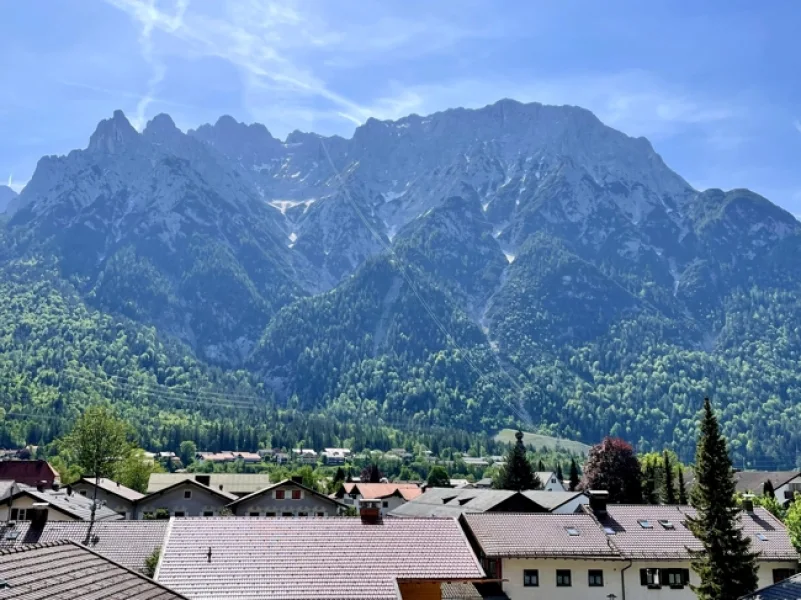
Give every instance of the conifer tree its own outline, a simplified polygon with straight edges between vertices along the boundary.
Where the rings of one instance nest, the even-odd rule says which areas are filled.
[[[539,478],[533,470],[531,465],[526,455],[526,449],[523,443],[523,434],[519,430],[515,435],[517,441],[508,451],[505,463],[501,469],[495,485],[497,489],[515,490],[516,491],[538,489],[541,485]]]
[[[647,464],[645,471],[645,476],[643,480],[643,502],[646,504],[658,504],[657,482],[656,467],[652,464]]]
[[[561,483],[564,480],[564,476],[561,463],[557,463],[556,472],[556,476],[557,480]]]
[[[763,487],[763,496],[773,498],[775,498],[775,492],[774,487],[771,480],[769,479],[764,482]]]
[[[676,504],[676,491],[674,478],[675,476],[673,467],[668,451],[663,451],[663,472],[664,476],[663,489],[663,502],[666,504]]]
[[[545,467],[543,462],[540,458],[540,460],[538,460],[537,469],[539,472],[543,472],[545,471]]]
[[[576,491],[580,482],[578,468],[577,464],[574,458],[571,458],[571,461],[569,473],[569,491]]]
[[[685,482],[684,477],[684,470],[679,464],[678,471],[678,484],[679,504],[684,505],[688,505],[688,499],[687,495]]]
[[[721,434],[708,397],[705,401],[696,453],[695,482],[691,494],[691,502],[697,513],[695,517],[688,518],[688,526],[696,538],[701,542],[703,549],[691,552],[693,570],[700,576],[701,584],[691,586],[699,600],[734,600],[757,589],[757,569],[756,560],[758,553],[752,552],[749,538],[745,537],[740,525],[740,514],[735,498],[735,481],[725,438]]]

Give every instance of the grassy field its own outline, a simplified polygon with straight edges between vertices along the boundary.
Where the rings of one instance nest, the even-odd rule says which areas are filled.
[[[549,449],[561,449],[565,451],[581,455],[586,455],[591,447],[580,442],[533,433],[524,432],[524,443],[527,445],[532,445],[537,449],[545,447]],[[509,429],[502,429],[495,437],[496,440],[508,443],[515,442],[515,430]]]

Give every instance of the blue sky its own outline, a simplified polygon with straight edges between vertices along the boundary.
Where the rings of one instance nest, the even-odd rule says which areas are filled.
[[[168,112],[184,130],[229,113],[240,120],[262,122],[278,137],[296,129],[347,135],[368,117],[397,118],[412,112],[423,114],[455,106],[480,107],[506,96],[523,101],[581,105],[594,111],[603,121],[629,134],[647,136],[669,164],[695,187],[750,187],[796,214],[801,214],[801,80],[801,3],[794,1],[614,1],[333,0],[0,0],[0,43],[4,80],[0,90],[0,178],[20,187],[29,179],[39,157],[85,146],[98,121],[120,107],[137,127],[159,112]]]

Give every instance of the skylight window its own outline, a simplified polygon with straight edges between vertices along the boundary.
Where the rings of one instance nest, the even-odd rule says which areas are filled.
[[[604,526],[604,532],[608,535],[614,535],[616,534],[615,530],[610,527],[606,526],[605,528]]]
[[[644,529],[653,529],[653,525],[647,520],[638,520],[638,524]]]
[[[578,529],[574,527],[570,526],[566,527],[565,528],[566,533],[567,532],[569,536],[579,536],[580,534]]]
[[[760,541],[767,542],[768,540],[768,538],[762,533],[758,533],[757,536]]]
[[[669,530],[674,530],[675,528],[674,524],[669,520],[659,520],[658,522],[664,529]]]

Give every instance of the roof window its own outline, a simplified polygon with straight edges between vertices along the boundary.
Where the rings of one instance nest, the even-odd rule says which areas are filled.
[[[580,535],[579,531],[576,527],[570,526],[566,526],[565,529],[569,536],[574,536],[572,537],[578,536]]]
[[[653,525],[647,520],[638,520],[638,524],[644,529],[653,529]]]
[[[661,519],[657,522],[665,529],[668,530],[674,530],[675,528],[674,524],[669,520]]]
[[[768,539],[763,533],[759,533],[758,532],[757,537],[760,541],[767,542],[768,540]]]

